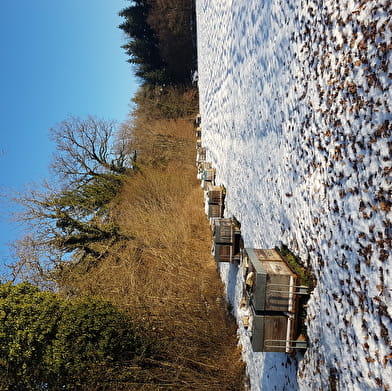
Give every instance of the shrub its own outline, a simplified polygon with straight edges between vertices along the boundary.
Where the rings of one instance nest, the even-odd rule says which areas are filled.
[[[0,285],[0,385],[2,390],[22,391],[51,389],[78,390],[94,383],[94,373],[110,371],[111,367],[124,367],[142,351],[143,340],[134,330],[128,316],[117,309],[110,303],[95,299],[89,299],[74,301],[66,300],[51,292],[43,292],[29,283],[14,285],[7,283]]]

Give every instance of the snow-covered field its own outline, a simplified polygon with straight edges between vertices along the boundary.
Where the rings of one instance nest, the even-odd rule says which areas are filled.
[[[280,241],[286,244],[312,268],[317,278],[317,286],[310,299],[307,320],[310,346],[304,356],[294,358],[278,353],[252,353],[248,333],[241,325],[239,305],[242,277],[235,265],[220,265],[221,273],[239,323],[238,332],[253,390],[354,390],[392,390],[392,342],[391,195],[391,158],[392,6],[390,0],[197,0],[199,82],[202,142],[208,149],[207,158],[217,170],[217,183],[227,186],[226,216],[235,216],[242,224],[242,233],[246,247],[271,248]]]

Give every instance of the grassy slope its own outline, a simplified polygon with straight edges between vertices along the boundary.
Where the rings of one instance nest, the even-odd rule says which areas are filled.
[[[192,122],[188,119],[150,121],[139,118],[139,124],[130,126],[133,138],[137,144],[140,172],[129,178],[113,210],[113,214],[124,232],[134,239],[124,242],[95,268],[73,280],[75,287],[85,293],[101,296],[128,310],[137,322],[150,336],[154,342],[156,354],[133,365],[134,384],[129,388],[129,375],[127,385],[120,389],[145,390],[231,390],[239,391],[243,388],[244,368],[237,345],[235,322],[228,316],[221,283],[215,265],[210,254],[210,231],[208,222],[203,212],[202,191],[196,178],[195,157],[195,142]]]

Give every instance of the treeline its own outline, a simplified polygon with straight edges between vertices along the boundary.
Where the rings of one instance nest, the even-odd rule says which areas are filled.
[[[119,13],[125,20],[119,27],[123,30],[128,38],[128,42],[123,47],[129,57],[129,62],[134,65],[135,74],[148,84],[154,85],[171,84],[187,84],[191,82],[192,74],[196,69],[196,24],[194,0],[132,0],[131,5]]]

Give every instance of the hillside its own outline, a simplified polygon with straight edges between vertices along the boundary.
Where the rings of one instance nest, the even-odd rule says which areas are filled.
[[[153,342],[154,357],[140,357],[139,363],[130,370],[135,383],[131,386],[124,380],[123,390],[241,390],[244,382],[244,370],[237,344],[235,321],[227,311],[223,290],[216,267],[210,252],[210,227],[203,211],[203,194],[196,176],[195,158],[196,154],[193,122],[194,114],[174,119],[157,118],[159,111],[146,110],[140,102],[134,116],[129,122],[123,125],[122,134],[132,137],[132,146],[137,152],[137,171],[127,178],[119,195],[112,204],[111,215],[127,239],[118,244],[92,268],[76,267],[63,282],[64,289],[108,300],[129,313],[134,321]],[[195,113],[198,106],[193,106],[197,91],[187,90],[184,100]],[[177,93],[172,89],[171,94]]]
[[[391,338],[392,334],[391,279],[391,74],[391,1],[330,0],[319,2],[309,0],[235,1],[226,7],[222,2],[203,0],[197,2],[200,108],[203,133],[203,145],[207,147],[207,158],[217,170],[216,182],[227,188],[226,215],[239,219],[246,247],[271,248],[283,242],[317,275],[317,285],[309,303],[307,321],[310,346],[304,357],[289,358],[283,354],[251,352],[250,333],[242,327],[240,304],[243,280],[237,269],[221,265],[220,272],[238,320],[244,359],[251,379],[252,390],[339,390],[352,391],[387,390],[392,387]]]

